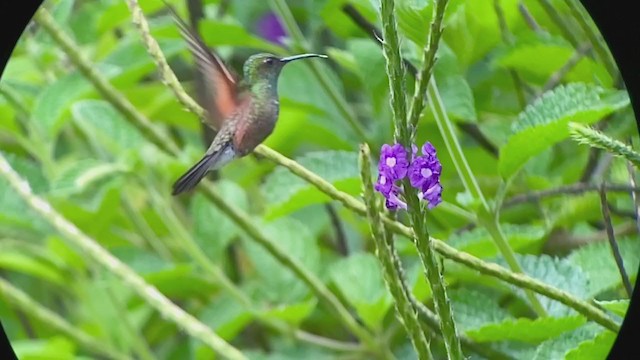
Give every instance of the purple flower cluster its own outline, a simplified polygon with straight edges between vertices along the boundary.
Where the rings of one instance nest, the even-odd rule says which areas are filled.
[[[395,183],[408,176],[411,186],[419,190],[418,197],[422,200],[427,201],[429,210],[433,208],[441,202],[442,187],[440,181],[442,166],[436,154],[436,148],[428,141],[422,146],[422,156],[417,156],[418,148],[412,144],[412,152],[410,161],[405,148],[399,144],[390,145],[384,144],[381,149],[380,161],[378,167],[379,172],[378,179],[375,185],[375,190],[383,194],[386,199],[386,207],[391,210],[395,210],[399,208],[407,209],[407,204],[402,199],[402,188]]]
[[[273,43],[280,45],[285,45],[284,39],[288,36],[279,18],[272,12],[268,12],[259,19],[257,26],[259,35],[263,38]]]

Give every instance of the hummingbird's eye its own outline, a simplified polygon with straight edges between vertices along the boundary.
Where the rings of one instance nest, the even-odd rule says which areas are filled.
[[[271,57],[267,58],[266,58],[264,62],[264,63],[268,65],[272,65],[273,63],[273,58],[269,58]]]

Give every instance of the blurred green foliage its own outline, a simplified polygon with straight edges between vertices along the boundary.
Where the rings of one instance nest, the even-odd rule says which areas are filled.
[[[81,47],[82,51],[127,99],[183,146],[182,158],[170,158],[145,139],[110,103],[103,99],[41,28],[33,24],[25,31],[2,76],[0,103],[0,147],[10,163],[54,208],[166,295],[253,359],[370,358],[335,317],[292,272],[251,241],[237,225],[199,194],[171,198],[170,185],[204,149],[197,117],[185,111],[159,79],[123,0],[61,0],[45,2],[56,20]],[[459,141],[484,194],[493,199],[503,178],[513,178],[506,197],[585,181],[627,184],[629,176],[624,161],[569,141],[568,121],[601,125],[609,135],[625,141],[636,134],[635,120],[624,90],[598,57],[588,51],[546,94],[539,93],[577,51],[536,0],[498,0],[510,34],[502,34],[492,0],[450,0],[445,17],[445,31],[434,73],[447,113],[458,126]],[[375,257],[366,218],[358,217],[288,170],[251,155],[222,169],[216,186],[226,201],[245,211],[278,246],[320,278],[398,358],[413,358]],[[164,320],[120,281],[69,246],[0,179],[0,271],[3,277],[95,339],[127,355],[168,359],[211,359],[214,353]],[[604,232],[597,196],[592,193],[578,196],[566,195],[519,203],[501,210],[504,232],[527,274],[587,300],[597,299],[612,315],[623,316],[628,302]],[[558,302],[539,297],[551,317],[533,319],[522,291],[447,261],[444,272],[452,294],[454,315],[461,331],[477,342],[488,343],[513,358],[586,359],[585,354],[606,354],[613,335]],[[332,57],[319,68],[364,127],[372,150],[393,140],[384,58],[377,43],[342,10],[349,3],[378,28],[378,1],[310,0],[288,3],[312,50]],[[282,111],[275,131],[265,144],[290,157],[349,194],[359,196],[362,189],[356,161],[360,138],[308,66],[297,62],[284,69],[279,84]],[[420,119],[417,142],[431,141],[440,151],[445,204],[427,214],[432,235],[480,258],[503,264],[493,241],[462,214],[473,211],[430,111],[426,110]],[[255,24],[270,10],[269,2],[203,0],[204,17],[199,28],[203,36],[239,74],[245,57],[257,51],[287,54],[289,50],[260,37]],[[85,359],[92,353],[16,306],[0,303],[0,316],[20,358]],[[192,58],[161,1],[140,0],[153,34],[182,83],[195,96]],[[184,248],[185,237],[191,237],[210,261],[220,266],[265,318],[284,320],[290,327],[318,335],[307,342],[263,326],[250,311],[222,289]],[[433,2],[425,0],[397,0],[397,16],[404,57],[417,66],[427,37]],[[415,250],[406,239],[396,239],[415,295],[431,308],[430,292],[422,275]],[[614,212],[613,224],[618,236],[634,234],[633,201],[627,192],[608,193]],[[640,243],[635,235],[619,240],[625,266],[634,282],[640,258]],[[588,42],[563,1],[555,0],[550,3],[569,24],[581,43]],[[186,19],[186,2],[170,1]],[[523,91],[528,107],[519,104],[517,92]],[[523,17],[523,7],[535,21],[535,27]],[[340,342],[328,347],[325,337]]]

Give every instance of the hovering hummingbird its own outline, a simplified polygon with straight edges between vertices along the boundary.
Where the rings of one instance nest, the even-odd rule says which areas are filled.
[[[314,57],[327,58],[327,55],[311,54],[304,54],[280,58],[274,55],[266,53],[255,54],[247,59],[243,67],[244,78],[240,80],[229,70],[219,56],[208,48],[198,34],[182,20],[171,6],[167,4],[195,59],[199,75],[204,78],[206,99],[204,108],[208,112],[207,123],[218,131],[215,137],[203,158],[178,179],[173,186],[173,195],[193,189],[204,177],[209,170],[219,169],[234,159],[243,157],[250,153],[273,132],[279,113],[279,105],[277,87],[279,74],[284,66],[294,60]]]

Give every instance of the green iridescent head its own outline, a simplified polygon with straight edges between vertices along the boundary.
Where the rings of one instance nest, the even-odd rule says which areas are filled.
[[[245,82],[254,83],[265,80],[270,81],[277,80],[279,74],[283,67],[288,63],[295,60],[313,57],[327,58],[327,55],[311,54],[304,54],[280,58],[272,54],[266,53],[261,53],[250,56],[245,63],[243,68]]]

